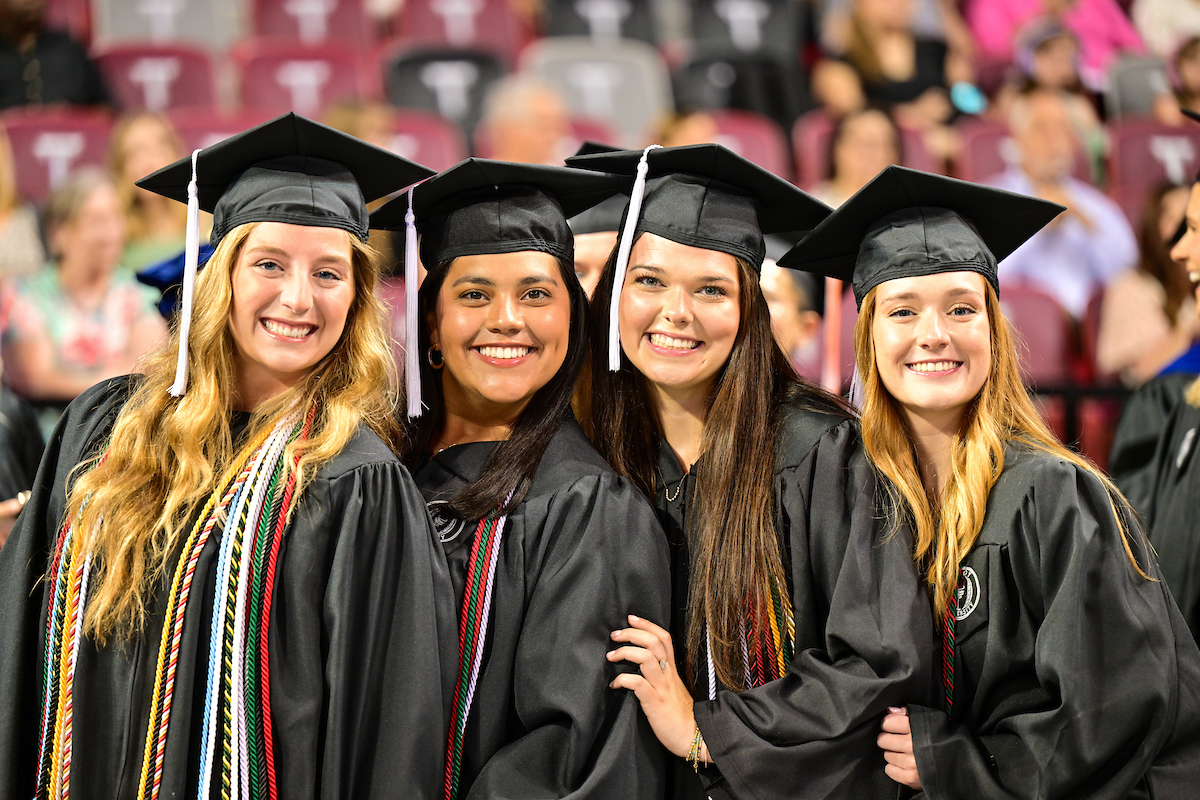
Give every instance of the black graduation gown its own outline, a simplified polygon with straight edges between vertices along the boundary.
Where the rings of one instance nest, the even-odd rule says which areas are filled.
[[[1183,404],[1186,389],[1197,377],[1192,373],[1171,373],[1152,379],[1132,393],[1126,401],[1116,428],[1110,453],[1108,471],[1113,481],[1136,511],[1145,516],[1150,510],[1156,469],[1155,453],[1165,425],[1177,407]]]
[[[1140,578],[1127,558],[1105,486],[1095,475],[1052,455],[1011,444],[1006,450],[1004,470],[992,490],[979,540],[963,561],[956,638],[953,720],[945,714],[940,699],[936,708],[909,705],[915,756],[925,795],[934,800],[953,798],[1113,798],[1194,799],[1200,791],[1200,654],[1163,582]],[[1132,548],[1150,575],[1158,573],[1151,555],[1126,512]]]
[[[1157,552],[1162,572],[1194,637],[1200,638],[1200,458],[1196,452],[1200,445],[1200,409],[1181,401],[1162,428],[1154,460],[1149,502],[1144,512],[1151,542]]]
[[[670,797],[757,800],[813,798],[895,798],[899,787],[884,774],[884,758],[875,743],[886,708],[929,696],[931,613],[912,558],[912,538],[906,526],[894,533],[878,512],[875,475],[862,450],[857,420],[792,408],[788,413],[778,444],[774,488],[776,525],[788,570],[796,628],[795,656],[785,676],[749,691],[735,692],[719,687],[715,700],[700,699],[695,705],[696,718],[715,764],[695,774],[681,759],[674,760]],[[658,463],[664,481],[654,500],[672,547],[673,624],[677,664],[685,664],[686,612],[689,570],[685,522],[694,489],[693,473],[704,468],[703,457],[686,477],[669,445],[660,441]]]
[[[663,790],[664,754],[631,691],[607,688],[619,671],[604,655],[616,647],[608,634],[627,625],[628,613],[665,623],[668,613],[668,553],[652,508],[640,490],[613,472],[571,419],[553,437],[537,469],[529,494],[507,518],[501,542],[483,661],[465,732],[459,798],[593,798],[597,800],[660,798]],[[455,619],[461,606],[469,557],[477,521],[461,522],[437,510],[439,505],[479,475],[496,442],[451,446],[413,470],[442,536],[455,591]],[[443,661],[458,664],[458,633],[444,641]],[[447,675],[447,700],[453,696],[454,675]]]
[[[301,497],[279,549],[270,627],[271,701],[279,798],[438,798],[445,728],[440,694],[437,595],[451,589],[423,503],[406,470],[376,435],[362,427],[340,454],[321,468]],[[102,447],[134,382],[122,377],[91,388],[70,405],[49,442],[31,498],[0,558],[0,799],[27,800],[34,795],[40,719],[40,688],[48,589],[43,578],[64,510],[67,476],[75,465]],[[151,602],[149,619],[137,640],[101,648],[86,640],[81,645],[75,685],[72,797],[136,798],[169,579]],[[209,635],[220,525],[200,555],[186,616],[160,796],[196,797]],[[213,781],[211,796],[220,797],[220,779]]]
[[[18,492],[31,490],[44,445],[36,414],[28,403],[4,386],[0,386],[0,500],[15,498]]]

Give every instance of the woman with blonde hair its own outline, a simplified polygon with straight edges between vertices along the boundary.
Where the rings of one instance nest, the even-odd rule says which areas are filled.
[[[429,174],[424,168],[292,114],[205,149],[142,180],[146,188],[189,201],[191,269],[185,272],[181,317],[169,344],[148,357],[143,374],[111,379],[88,390],[70,406],[51,439],[30,499],[0,557],[0,797],[433,797],[440,782],[442,711],[437,633],[444,574],[419,493],[395,455],[390,380],[393,371],[382,310],[373,293],[379,267],[368,247],[364,197],[376,197]],[[196,277],[194,223],[200,206],[214,212],[216,252]]]
[[[861,312],[855,331],[864,445],[891,496],[894,517],[912,524],[916,543],[914,556],[925,577],[940,628],[939,703],[891,709],[879,738],[890,777],[935,799],[958,797],[1066,798],[1193,797],[1200,772],[1200,654],[1160,576],[1154,556],[1125,500],[1101,471],[1057,441],[1038,415],[1020,378],[1014,341],[999,306],[997,263],[1063,210],[1057,204],[898,167],[889,167],[780,260],[852,281]]]

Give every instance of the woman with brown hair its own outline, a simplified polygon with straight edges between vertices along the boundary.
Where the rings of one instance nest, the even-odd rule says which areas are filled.
[[[419,493],[391,448],[398,442],[389,385],[394,369],[375,285],[379,265],[368,246],[365,198],[387,194],[430,171],[290,113],[143,178],[142,186],[188,202],[190,268],[184,273],[183,308],[170,342],[150,355],[141,374],[111,379],[88,390],[69,407],[51,439],[30,499],[0,559],[0,798],[432,797],[440,784],[442,717],[438,648],[439,604],[449,588]],[[213,211],[215,253],[197,277],[198,209]]]
[[[852,281],[861,310],[855,333],[864,445],[890,494],[890,516],[915,530],[915,561],[921,567],[940,625],[939,699],[933,706],[911,701],[887,715],[879,740],[890,777],[935,799],[965,797],[1067,798],[1193,797],[1200,775],[1200,654],[1159,574],[1155,558],[1125,500],[1101,471],[1054,439],[1022,384],[1013,339],[999,306],[997,263],[1064,210],[1054,203],[898,167],[889,167],[780,260]]]
[[[903,532],[885,540],[877,514],[874,477],[859,447],[858,424],[845,404],[798,378],[775,342],[757,273],[764,259],[763,233],[811,227],[830,211],[785,181],[714,144],[579,157],[572,164],[637,176],[622,237],[593,297],[591,431],[603,455],[653,499],[672,551],[672,607],[670,619],[630,618],[628,627],[612,635],[622,646],[608,657],[639,664],[642,674],[621,674],[612,686],[634,690],[661,743],[674,755],[670,798],[884,797],[894,794],[874,747],[874,730],[887,707],[924,690],[929,663],[929,614]]]

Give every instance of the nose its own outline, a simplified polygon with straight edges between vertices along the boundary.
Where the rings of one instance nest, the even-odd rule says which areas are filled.
[[[686,327],[691,321],[693,316],[690,296],[684,288],[679,286],[673,286],[668,289],[664,298],[661,316],[668,323],[678,328]]]
[[[1189,256],[1193,241],[1195,237],[1193,231],[1189,228],[1185,228],[1185,232],[1179,240],[1171,249],[1169,255],[1172,260],[1181,265],[1188,266]]]
[[[503,294],[489,305],[489,312],[486,322],[489,331],[498,333],[511,334],[524,328],[524,321],[519,300],[515,295]]]
[[[917,335],[918,344],[923,348],[933,350],[940,349],[949,344],[947,327],[941,313],[934,311],[924,313],[918,322]]]
[[[307,271],[300,269],[290,269],[284,278],[280,299],[282,304],[291,311],[297,314],[305,314],[312,306],[312,292]]]

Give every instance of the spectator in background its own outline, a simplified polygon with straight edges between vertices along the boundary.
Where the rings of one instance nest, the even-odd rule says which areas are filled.
[[[760,275],[760,286],[770,314],[772,332],[781,349],[801,377],[815,383],[821,378],[821,356],[820,345],[822,325],[821,315],[814,309],[812,279],[811,274],[778,267],[774,260],[768,258],[764,262]]]
[[[1150,51],[1165,61],[1170,61],[1185,41],[1200,35],[1200,0],[1133,0],[1131,14],[1135,27]]]
[[[965,59],[952,56],[945,42],[917,37],[912,30],[913,0],[854,0],[847,46],[840,60],[825,60],[818,64],[813,77],[814,92],[836,117],[869,104],[889,109],[901,125],[920,131],[931,154],[943,162],[952,157],[959,147],[958,137],[948,124],[954,112],[947,89],[952,82],[971,81],[971,69]]]
[[[75,173],[49,197],[44,218],[54,264],[13,284],[11,314],[3,348],[5,381],[26,398],[47,403],[50,409],[42,415],[43,429],[47,431],[65,404],[85,389],[103,379],[131,372],[139,357],[159,344],[167,329],[156,309],[154,291],[137,283],[131,273],[117,270],[124,242],[124,217],[115,181],[102,170],[86,168]]]
[[[98,69],[88,56],[85,47],[64,32],[45,30],[45,0],[0,0],[0,110],[18,106],[63,103],[74,105],[102,105],[110,103],[109,97]]]
[[[2,125],[0,125],[0,286],[11,279],[34,272],[45,261],[36,212],[31,205],[23,202],[17,186],[13,155],[9,141]]]
[[[887,112],[876,108],[867,108],[848,114],[837,122],[830,138],[830,177],[810,190],[811,194],[823,202],[836,208],[890,164],[899,164],[902,160],[902,142],[899,130]]]
[[[1137,244],[1122,210],[1098,189],[1071,176],[1082,149],[1078,128],[1071,116],[1070,100],[1061,92],[1037,88],[1013,100],[1009,118],[1010,133],[1018,149],[1019,162],[989,181],[995,186],[1062,204],[1067,210],[1023,244],[999,266],[1000,283],[1028,283],[1050,294],[1076,321],[1082,318],[1092,295],[1137,262]]]
[[[1145,47],[1133,25],[1115,0],[973,0],[965,7],[965,18],[982,55],[999,60],[1014,59],[1018,31],[1030,21],[1044,15],[1058,19],[1076,35],[1080,45],[1079,71],[1084,84],[1094,91],[1101,91],[1106,87],[1108,70],[1114,60],[1123,52],[1144,53]]]
[[[1172,61],[1174,90],[1172,94],[1157,97],[1153,109],[1155,118],[1164,124],[1177,126],[1187,124],[1181,109],[1200,111],[1200,36],[1194,36],[1183,41]]]
[[[665,115],[659,119],[651,132],[649,143],[658,144],[664,147],[671,147],[718,142],[719,130],[717,123],[711,114],[701,111],[683,111]]]
[[[184,149],[182,142],[169,120],[161,114],[143,112],[125,115],[118,120],[110,137],[109,167],[116,180],[126,223],[126,243],[121,259],[121,266],[133,272],[182,252],[184,246],[186,219],[186,206],[137,187],[134,182],[183,157]]]
[[[564,142],[568,143],[571,130],[569,109],[558,91],[551,85],[536,76],[525,74],[514,74],[500,80],[490,89],[484,104],[483,115],[476,138],[486,140],[488,157],[499,160],[548,165],[561,165],[565,157],[572,154],[562,150]]]
[[[1183,218],[1190,187],[1165,184],[1153,190],[1143,208],[1139,233],[1140,256],[1136,269],[1118,275],[1105,291],[1097,348],[1097,365],[1102,373],[1119,375],[1124,385],[1134,388],[1156,376],[1189,348],[1200,330],[1186,268],[1170,258],[1170,243]]]

